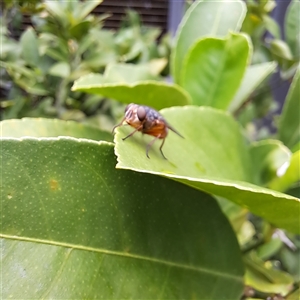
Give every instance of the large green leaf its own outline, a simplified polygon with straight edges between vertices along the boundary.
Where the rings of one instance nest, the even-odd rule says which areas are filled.
[[[89,139],[96,140],[112,141],[112,135],[109,133],[90,126],[72,121],[64,121],[56,119],[46,119],[40,118],[36,119],[32,118],[24,118],[22,119],[8,120],[0,122],[0,137],[13,137],[17,138],[26,136],[37,137],[49,137],[66,136],[70,136],[76,138],[84,138]]]
[[[292,52],[296,59],[299,59],[300,53],[300,21],[299,23],[300,15],[300,4],[299,0],[293,0],[289,5],[288,9],[286,14],[284,27],[285,31],[286,39]]]
[[[239,247],[228,222],[212,197],[176,182],[153,175],[115,169],[115,158],[112,144],[71,138],[55,138],[39,139],[31,138],[15,139],[3,138],[1,146],[1,172],[2,176],[1,191],[1,231],[0,236],[5,239],[1,242],[2,298],[100,299],[239,299],[243,286],[242,278],[243,272]]]
[[[259,85],[261,83],[276,69],[277,63],[275,62],[267,62],[260,64],[252,65],[248,67],[245,73],[241,83],[237,91],[228,108],[229,112],[233,112],[239,108],[247,99],[251,94]]]
[[[138,81],[151,80],[158,79],[158,74],[154,72],[152,73],[150,68],[150,64],[144,64],[136,65],[121,63],[123,64],[119,63],[118,64],[114,63],[115,64],[110,64],[106,67],[104,75],[106,84],[107,83],[119,83],[117,82],[133,84],[137,82]]]
[[[204,0],[202,1],[195,1],[188,10],[182,20],[176,35],[175,46],[172,56],[171,64],[173,77],[176,83],[180,83],[182,66],[186,55],[190,47],[198,40],[202,37],[206,36],[223,37],[227,35],[229,31],[238,31],[240,28],[246,13],[246,5],[241,1],[230,1],[225,0],[219,1]]]
[[[184,140],[171,132],[167,138],[163,151],[168,160],[164,160],[158,149],[159,143],[149,152],[150,160],[145,155],[145,145],[153,138],[148,136],[141,137],[138,133],[125,141],[121,139],[133,130],[125,126],[118,129],[115,138],[116,145],[115,150],[118,157],[117,168],[130,169],[136,171],[161,175],[181,182],[200,190],[229,199],[250,210],[254,213],[266,219],[275,225],[289,230],[293,232],[300,232],[299,217],[300,200],[296,198],[248,183],[253,182],[254,178],[252,174],[249,150],[240,131],[238,124],[227,114],[211,108],[186,106],[182,108],[177,107],[163,110],[162,113],[166,118],[184,137]]]
[[[90,74],[82,77],[74,83],[72,90],[77,91],[81,91],[94,94],[98,94],[107,97],[112,98],[124,103],[133,103],[148,105],[157,109],[173,106],[185,105],[190,103],[190,97],[186,91],[179,86],[174,84],[169,84],[164,82],[150,81],[142,81],[130,84],[125,82],[113,83],[106,83],[104,77],[99,74]]]
[[[280,140],[287,146],[291,149],[294,146],[300,141],[300,64],[297,72],[295,75],[287,96],[280,119],[278,128]]]
[[[250,54],[250,42],[246,36],[242,34],[237,34],[231,33],[225,39],[209,38],[204,38],[197,42],[190,50],[186,56],[185,61],[182,67],[181,78],[181,84],[184,89],[189,92],[192,98],[193,104],[210,106],[226,110],[239,86],[242,79],[248,63]]]

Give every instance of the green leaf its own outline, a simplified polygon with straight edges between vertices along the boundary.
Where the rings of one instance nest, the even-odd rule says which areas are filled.
[[[69,28],[70,34],[72,37],[78,40],[80,40],[88,34],[88,31],[92,25],[92,22],[88,20],[87,20],[80,22]],[[93,3],[92,1],[91,3]]]
[[[244,258],[246,265],[245,283],[259,291],[267,293],[279,293],[285,295],[289,292],[292,287],[294,282],[293,277],[289,274],[285,272],[268,267],[268,264],[264,263],[264,261],[258,258],[253,251]]]
[[[273,39],[271,43],[270,44],[270,49],[271,51],[275,56],[276,57],[289,61],[293,59],[293,56],[289,47],[285,42],[281,40]]]
[[[281,37],[281,33],[280,28],[277,22],[272,18],[266,14],[264,16],[263,14],[263,19],[264,25],[265,25],[267,30],[273,35],[275,39],[280,39]]]
[[[247,66],[250,54],[250,42],[246,36],[242,34],[234,34],[232,33],[223,39],[209,38],[205,38],[196,43],[190,50],[185,59],[185,62],[182,67],[182,76],[181,85],[188,91],[192,98],[194,104],[211,106],[222,109],[226,109],[231,101],[239,86]]]
[[[208,195],[175,182],[156,176],[115,169],[115,158],[112,144],[69,138],[42,139],[25,138],[21,139],[3,139],[1,146],[2,162],[1,166],[2,182],[1,214],[2,260],[2,298],[94,299],[101,297],[105,299],[211,299],[239,299],[243,288],[243,270],[240,251],[231,227],[214,200]]]
[[[290,300],[298,300],[300,297],[300,288],[297,288],[297,290],[295,290],[292,294],[288,295],[289,296],[285,299]]]
[[[138,65],[121,63],[116,63],[114,64],[110,64],[106,67],[104,75],[106,84],[107,83],[125,83],[132,84],[138,81],[157,79],[158,78],[157,74],[151,74],[150,67],[149,65],[143,64]]]
[[[297,72],[295,75],[287,96],[279,122],[278,132],[279,134],[279,139],[287,146],[291,149],[294,146],[300,141],[300,118],[299,114],[300,110],[300,64]]]
[[[300,24],[299,20],[300,16],[299,17],[300,8],[300,4],[299,0],[293,0],[289,5],[289,6],[286,13],[285,20],[284,28],[285,32],[286,40],[293,54],[296,59],[299,59],[300,47]]]
[[[211,108],[186,106],[182,108],[178,107],[163,110],[162,113],[170,124],[183,135],[184,139],[170,132],[163,149],[164,153],[168,160],[164,160],[158,149],[160,142],[155,143],[149,153],[151,159],[146,158],[145,149],[146,145],[154,137],[135,135],[125,141],[121,140],[133,130],[128,127],[122,127],[116,130],[115,141],[116,145],[115,150],[118,157],[117,168],[130,169],[136,171],[161,175],[176,180],[200,190],[226,198],[246,208],[269,221],[276,226],[284,228],[293,232],[299,232],[299,216],[300,200],[296,198],[248,183],[253,181],[252,169],[249,149],[246,145],[239,126],[228,114]]]
[[[72,121],[64,121],[56,119],[46,119],[40,118],[36,119],[32,118],[24,118],[20,120],[8,120],[0,122],[0,127],[1,137],[11,137],[18,138],[26,136],[37,137],[47,137],[68,136],[76,138],[84,138],[99,141],[99,140],[110,141],[112,140],[112,135],[109,133],[100,130],[94,127]]]
[[[267,62],[261,64],[251,65],[247,68],[246,72],[238,89],[229,106],[228,111],[233,112],[237,110],[247,99],[263,81],[273,72],[274,72],[277,66],[277,62]]]
[[[68,23],[68,10],[66,6],[69,3],[67,2],[61,2],[46,0],[44,3],[45,8],[47,11],[54,19],[65,27]]]
[[[57,76],[63,78],[65,78],[69,76],[71,71],[69,63],[65,62],[60,62],[53,64],[53,66],[49,69],[48,73],[53,76]]]
[[[281,177],[277,178],[276,178],[271,182],[269,186],[273,189],[279,191],[284,192],[294,184],[298,181],[300,181],[300,150],[296,151],[298,152],[293,153],[293,154],[289,163],[288,167],[285,172]]]
[[[87,1],[79,4],[75,6],[74,13],[75,17],[79,20],[82,20],[88,16],[97,6],[103,2],[103,0],[95,0],[91,1]]]
[[[258,248],[257,251],[257,255],[260,259],[265,260],[266,260],[272,257],[277,254],[282,247],[283,245],[283,243],[280,238],[276,237],[278,238],[272,238],[269,242],[265,243]]]
[[[274,140],[264,140],[252,143],[250,150],[250,155],[254,166],[256,166],[255,178],[254,182],[259,185],[265,186],[271,181],[278,177],[277,173],[281,167],[289,163],[291,154],[288,148],[283,145],[280,141]]]
[[[132,84],[124,83],[105,83],[105,78],[99,74],[89,74],[78,79],[73,85],[72,90],[77,91],[81,91],[93,94],[97,94],[117,100],[124,103],[132,103],[148,105],[156,109],[160,109],[166,107],[184,105],[190,103],[190,98],[186,91],[177,85],[154,81],[143,81]]]
[[[39,60],[38,41],[35,32],[32,28],[28,28],[22,35],[20,39],[20,41],[22,48],[22,56],[26,62],[27,63],[31,66],[35,67],[38,66]]]
[[[202,1],[195,1],[188,10],[182,20],[176,35],[175,45],[171,60],[172,74],[176,83],[180,83],[182,66],[186,55],[191,46],[199,39],[206,36],[223,37],[227,35],[229,31],[239,31],[246,13],[246,7],[244,2],[240,1],[229,1],[225,0],[216,2],[208,0]]]

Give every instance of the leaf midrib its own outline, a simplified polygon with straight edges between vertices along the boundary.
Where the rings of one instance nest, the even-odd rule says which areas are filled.
[[[179,263],[154,258],[145,256],[116,251],[114,251],[98,248],[90,247],[79,245],[60,242],[40,239],[34,238],[15,236],[12,235],[0,234],[0,238],[3,238],[13,240],[29,242],[45,244],[55,246],[69,248],[76,250],[80,250],[99,253],[111,255],[120,256],[126,258],[130,258],[142,260],[165,265],[172,267],[175,267],[192,271],[195,271],[200,273],[204,273],[215,276],[231,279],[238,281],[243,281],[242,277],[221,272],[207,269],[202,267],[196,267]]]

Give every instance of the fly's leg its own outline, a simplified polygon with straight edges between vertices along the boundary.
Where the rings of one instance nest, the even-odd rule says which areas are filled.
[[[150,149],[155,142],[155,141],[161,137],[161,135],[159,135],[153,139],[147,146],[146,151],[146,155],[149,159],[150,158],[148,153]],[[162,143],[160,147],[160,149],[159,147],[161,153],[164,158],[164,159],[168,160],[167,159],[164,154],[162,150],[163,144],[164,146],[165,139],[166,138],[164,138]]]
[[[133,132],[126,136],[127,137],[122,138],[123,141],[135,134],[136,132],[143,128],[143,125],[140,126],[133,131]]]
[[[112,132],[113,134],[116,128],[121,126],[125,120],[127,118],[125,117],[124,117],[121,122],[113,127]]]
[[[164,154],[162,150],[163,144],[164,146],[165,139],[166,138],[164,138],[160,147],[161,148],[159,148],[161,153],[165,160],[166,159],[167,161],[167,159]]]
[[[146,156],[150,159],[149,155],[148,154],[148,153],[150,149],[154,143],[160,136],[160,135],[156,137],[147,145],[146,150]]]

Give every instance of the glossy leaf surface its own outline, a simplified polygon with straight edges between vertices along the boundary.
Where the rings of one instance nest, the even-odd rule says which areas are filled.
[[[233,112],[241,106],[247,99],[251,94],[259,85],[261,83],[276,69],[277,63],[275,62],[268,62],[260,64],[252,65],[248,66],[244,75],[241,83],[236,93],[230,103],[228,110],[231,112]]]
[[[223,37],[227,35],[229,31],[238,31],[240,28],[246,13],[246,5],[241,1],[229,1],[225,0],[221,1],[215,1],[205,0],[203,1],[195,1],[187,11],[180,24],[176,37],[175,46],[171,62],[172,72],[175,82],[180,84],[181,77],[181,73],[184,59],[191,46],[199,39],[206,36],[219,37]]]
[[[279,129],[279,139],[287,146],[291,149],[294,146],[300,141],[300,64],[298,70],[294,77],[284,104],[283,111],[280,117],[279,126],[278,131]]]
[[[241,82],[249,60],[251,49],[250,43],[247,37],[241,34],[229,34],[226,38],[222,39],[210,38],[205,38],[196,43],[190,50],[186,56],[185,61],[183,65],[181,85],[191,95],[193,104],[210,106],[222,109],[227,109]]]
[[[155,299],[159,297],[165,299],[238,299],[243,289],[242,279],[243,271],[239,249],[232,229],[213,198],[199,191],[161,177],[115,169],[115,158],[112,144],[69,138],[52,138],[36,139],[32,138],[14,139],[3,138],[1,171],[3,175],[1,211],[2,263],[2,294],[4,298],[14,298],[79,299],[83,298],[126,299]],[[215,248],[223,250],[216,253]]]
[[[148,105],[156,109],[159,109],[167,107],[185,105],[190,103],[190,97],[186,91],[177,85],[154,81],[142,81],[130,84],[121,82],[117,83],[106,83],[104,77],[99,74],[88,74],[90,75],[84,76],[75,82],[72,88],[75,91],[81,91],[100,95],[114,99],[124,103],[132,103]]]
[[[102,131],[94,127],[83,124],[73,121],[64,121],[56,119],[30,118],[25,118],[21,119],[18,119],[2,121],[0,124],[1,137],[13,137],[17,138],[26,136],[35,137],[47,137],[68,136],[76,138],[84,138],[98,141],[102,140],[107,141],[112,141],[112,136],[109,132]]]
[[[300,200],[296,198],[251,184],[254,179],[249,149],[246,144],[237,123],[227,114],[211,108],[186,106],[182,108],[174,108],[162,110],[162,113],[170,124],[183,135],[184,139],[171,132],[167,138],[163,150],[168,160],[164,160],[158,149],[161,142],[156,143],[149,153],[151,159],[146,158],[145,150],[146,144],[154,138],[137,133],[125,141],[121,139],[133,130],[127,126],[118,129],[114,140],[116,144],[115,150],[118,157],[117,167],[127,169],[164,176],[181,182],[193,187],[228,199],[248,209],[254,213],[266,219],[276,226],[284,228],[294,232],[299,232],[299,218]]]

